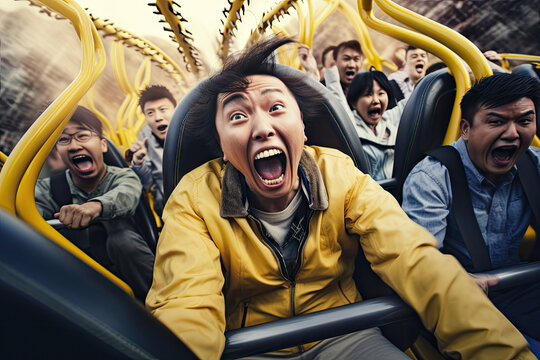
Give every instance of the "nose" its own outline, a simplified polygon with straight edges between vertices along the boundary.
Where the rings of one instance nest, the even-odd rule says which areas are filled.
[[[372,103],[377,104],[381,101],[379,101],[379,96],[377,94],[373,94],[372,99]]]
[[[275,132],[273,128],[271,123],[271,119],[266,115],[260,114],[256,114],[258,115],[253,116],[252,123],[252,139],[257,140],[264,140],[275,135]]]
[[[519,132],[518,134],[517,128],[515,122],[511,121],[509,121],[506,128],[501,137],[502,138],[508,140],[513,140],[519,137]]]
[[[73,137],[72,137],[70,142],[67,146],[67,150],[72,152],[81,149],[81,147],[78,141]]]

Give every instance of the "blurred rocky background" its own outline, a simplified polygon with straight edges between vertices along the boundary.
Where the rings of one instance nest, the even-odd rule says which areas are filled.
[[[58,20],[40,13],[38,8],[29,7],[14,11],[0,10],[0,150],[7,155],[35,119],[37,110],[45,103],[56,98],[77,75],[80,67],[80,43],[70,23],[66,20]],[[396,0],[398,4],[448,26],[466,36],[483,51],[491,49],[496,51],[540,55],[540,0],[519,1],[515,0]],[[94,104],[114,124],[117,111],[124,97],[114,77],[108,55],[106,69],[98,81],[94,93]],[[356,37],[354,30],[342,14],[335,12],[314,33],[313,50],[317,58],[325,47]],[[389,59],[400,42],[370,30],[373,43],[382,56]],[[166,84],[174,93],[179,100],[182,94],[175,81],[160,68],[153,66],[151,84]],[[127,47],[125,53],[127,71],[131,81],[143,59],[143,55]],[[180,64],[181,58],[173,42],[155,38],[148,38]],[[376,8],[375,16],[386,21],[395,22]],[[104,45],[108,53],[111,47],[112,37],[104,37]],[[349,0],[350,5],[356,9],[356,1]],[[108,14],[94,14],[99,17]],[[147,21],[157,21],[155,17]]]

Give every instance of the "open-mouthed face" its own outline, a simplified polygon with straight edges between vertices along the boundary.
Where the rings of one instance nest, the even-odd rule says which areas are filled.
[[[353,49],[349,48],[341,48],[337,56],[336,63],[340,77],[340,81],[345,84],[349,85],[354,77],[360,70],[362,63],[363,59],[363,55],[357,51]]]
[[[388,106],[388,93],[379,85],[377,81],[373,81],[373,86],[372,91],[366,91],[366,93],[359,97],[355,104],[355,108],[365,122],[369,125],[377,125]]]
[[[150,127],[152,131],[159,139],[163,140],[165,139],[169,123],[175,109],[174,104],[167,98],[163,98],[151,101],[147,101],[144,105],[144,114],[146,118],[148,126]]]
[[[246,77],[250,84],[245,90],[231,93],[222,93],[218,95],[215,123],[225,161],[229,161],[245,178],[248,188],[248,199],[255,208],[269,212],[282,211],[291,201],[299,188],[298,168],[305,140],[304,127],[301,112],[293,95],[284,83],[276,77],[267,75],[253,75]]]
[[[406,52],[406,70],[409,77],[414,85],[419,80],[424,77],[427,66],[428,59],[427,52],[421,49],[413,49]]]
[[[105,174],[106,168],[103,159],[103,152],[107,151],[107,144],[106,140],[100,137],[97,133],[82,125],[74,122],[68,122],[60,137],[59,142],[64,138],[71,138],[70,144],[62,145],[57,143],[56,147],[61,158],[69,170],[75,185],[85,188],[84,183],[99,182]]]
[[[495,182],[512,168],[518,159],[527,149],[530,145],[536,132],[536,113],[534,104],[531,99],[524,97],[512,103],[498,107],[492,108],[480,106],[474,117],[472,126],[466,119],[462,119],[461,126],[461,136],[466,142],[469,155],[479,172],[488,179]]]

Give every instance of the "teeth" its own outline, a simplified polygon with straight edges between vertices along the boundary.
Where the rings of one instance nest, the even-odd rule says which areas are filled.
[[[266,150],[259,153],[255,155],[255,160],[260,160],[258,159],[266,158],[277,155],[282,153],[282,151],[278,149],[269,149],[271,150]]]
[[[277,184],[282,182],[284,177],[284,174],[282,174],[276,179],[271,180],[263,179],[261,178],[263,182],[267,185],[272,185]]]

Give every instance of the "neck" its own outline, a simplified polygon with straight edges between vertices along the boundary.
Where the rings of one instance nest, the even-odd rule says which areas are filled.
[[[95,177],[96,178],[88,179],[83,179],[76,177],[75,178],[71,172],[70,171],[70,175],[74,185],[76,186],[87,193],[89,193],[96,189],[99,184],[105,175],[106,171],[103,171],[100,175]]]
[[[376,125],[378,124],[373,124],[369,123],[367,124],[368,126],[372,131],[376,136],[377,134],[376,129]]]

